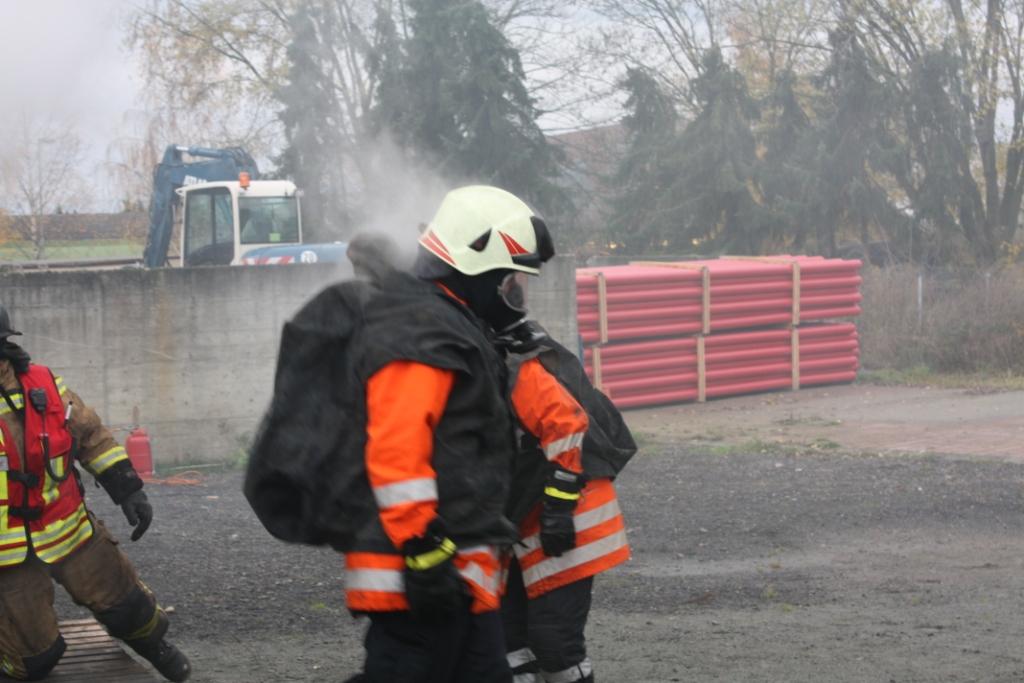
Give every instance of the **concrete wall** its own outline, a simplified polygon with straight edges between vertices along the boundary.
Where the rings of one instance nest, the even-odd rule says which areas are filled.
[[[122,441],[132,423],[133,409],[138,409],[140,422],[151,434],[157,467],[180,462],[219,461],[235,457],[245,446],[269,400],[281,326],[312,294],[341,276],[336,266],[324,265],[18,273],[0,275],[0,301],[11,311],[15,327],[26,335],[19,339],[34,358],[65,376],[70,387],[97,410]],[[574,268],[570,259],[555,260],[538,281],[532,281],[528,296],[537,318],[560,340],[575,348],[576,330]]]

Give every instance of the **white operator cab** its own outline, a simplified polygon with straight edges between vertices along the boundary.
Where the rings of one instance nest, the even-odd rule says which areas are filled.
[[[204,265],[239,265],[244,253],[260,247],[302,244],[302,232],[299,193],[294,183],[282,180],[262,180],[252,181],[243,173],[238,181],[209,182],[188,185],[176,190],[183,201],[183,228],[181,232],[181,265],[185,267]]]

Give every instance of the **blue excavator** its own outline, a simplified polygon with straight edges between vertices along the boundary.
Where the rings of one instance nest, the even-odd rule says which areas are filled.
[[[295,263],[342,262],[347,246],[343,243],[303,244],[300,193],[291,181],[261,179],[256,163],[246,150],[236,147],[218,149],[170,145],[153,173],[153,191],[149,210],[150,224],[143,260],[146,267],[155,268],[170,265],[170,246],[175,226],[175,215],[179,210],[183,217],[180,241],[180,266],[187,267],[206,265],[263,265]]]

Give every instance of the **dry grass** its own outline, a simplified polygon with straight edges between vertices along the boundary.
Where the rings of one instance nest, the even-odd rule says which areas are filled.
[[[935,372],[924,366],[916,366],[903,369],[886,368],[874,370],[863,370],[858,377],[858,382],[886,386],[903,386],[928,387],[942,389],[962,389],[970,393],[983,394],[1010,391],[1024,391],[1024,374],[1016,374],[1012,372],[977,372],[971,373],[949,372]]]
[[[864,272],[864,312],[859,324],[862,346],[862,363],[869,370],[894,369],[972,375],[994,373],[1012,378],[1024,375],[1024,269],[1008,269],[988,276],[978,271],[924,275],[923,307],[918,311],[918,270],[909,266],[884,269],[866,268]]]

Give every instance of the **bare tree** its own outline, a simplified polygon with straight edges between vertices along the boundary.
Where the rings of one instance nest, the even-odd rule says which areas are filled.
[[[326,148],[333,161],[314,174],[339,203],[351,210],[378,179],[382,141],[365,125],[377,100],[377,75],[373,59],[388,59],[386,51],[396,45],[380,32],[390,23],[398,40],[408,37],[408,14],[405,0],[220,0],[150,0],[132,17],[130,45],[146,66],[148,110],[153,112],[153,122],[126,134],[109,156],[121,175],[136,175],[137,161],[151,155],[151,139],[214,146],[243,145],[258,157],[273,157],[297,176],[309,169],[292,159],[295,111],[308,99],[316,99],[316,115],[326,124],[313,141],[321,158]],[[602,96],[598,82],[588,77],[603,70],[586,66],[591,56],[575,49],[574,4],[551,0],[482,0],[492,19],[520,52],[528,78],[527,85],[552,127],[577,128],[585,124],[581,112]],[[308,178],[302,181],[305,191],[315,193]],[[295,58],[302,60],[301,74],[294,69]]]
[[[366,64],[366,49],[371,46],[377,15],[388,14],[403,35],[407,18],[403,0],[223,0],[149,0],[131,19],[128,45],[142,58],[147,84],[148,108],[163,118],[163,128],[205,131],[207,136],[220,136],[219,143],[241,144],[258,154],[266,144],[279,149],[283,136],[276,115],[282,105],[277,98],[287,76],[287,50],[295,38],[293,17],[300,8],[309,9],[317,27],[317,50],[329,73],[339,109],[339,124],[348,139],[358,136],[358,126],[374,96],[374,84]],[[487,0],[486,4],[496,22],[523,52],[542,48],[563,38],[569,30],[558,20],[566,14],[557,0]],[[537,57],[535,74],[545,70],[536,87],[551,89],[552,75],[547,69],[557,60],[549,54]]]
[[[599,42],[591,48],[613,53],[617,60],[628,66],[646,69],[684,106],[693,106],[692,94],[688,90],[688,83],[702,72],[703,53],[710,47],[721,45],[726,36],[722,13],[724,6],[721,0],[594,0],[594,9],[613,23]]]
[[[501,30],[520,54],[528,90],[542,112],[541,122],[546,132],[555,133],[605,124],[618,118],[620,113],[611,96],[621,68],[611,60],[611,55],[597,50],[588,50],[587,46],[602,34],[587,0],[481,0],[490,12],[495,25]]]
[[[644,68],[687,110],[695,105],[688,84],[703,71],[703,56],[710,48],[716,48],[745,75],[755,95],[768,92],[781,72],[811,73],[821,66],[828,54],[827,29],[833,15],[831,0],[592,0],[591,5],[614,25],[592,49],[614,53],[619,61],[627,66]]]
[[[829,57],[828,31],[834,24],[834,15],[829,0],[727,0],[724,13],[729,37],[728,47],[735,52],[737,64],[746,77],[753,94],[762,95],[770,91],[782,73],[806,74],[820,72]]]
[[[51,120],[42,122],[23,116],[13,139],[8,141],[8,146],[0,165],[0,178],[8,204],[7,208],[12,214],[11,225],[15,233],[32,245],[33,259],[43,259],[47,242],[45,218],[57,211],[74,208],[82,199],[81,180],[79,169],[82,158],[82,147],[80,139],[71,124]]]
[[[118,135],[107,147],[104,166],[111,179],[111,186],[115,188],[118,194],[116,198],[126,211],[146,206],[152,192],[153,169],[160,160],[167,141],[162,140],[158,119],[140,110],[131,110],[124,114]]]
[[[159,148],[172,143],[214,146],[241,145],[257,157],[271,157],[279,151],[282,137],[275,93],[283,85],[286,68],[285,51],[289,41],[288,17],[299,0],[258,0],[254,3],[240,0],[149,0],[130,17],[127,44],[140,59],[145,79],[145,108],[152,118],[147,124],[160,140]]]
[[[899,186],[922,215],[949,234],[960,234],[978,262],[991,263],[1017,238],[1024,189],[1024,3],[1020,0],[925,0],[841,0],[841,28],[854,34],[870,52],[882,80],[903,98],[902,116],[895,122],[907,143],[906,161],[893,172]]]

